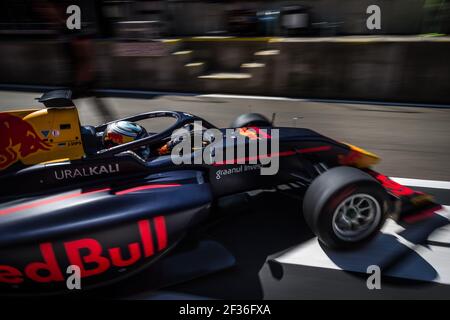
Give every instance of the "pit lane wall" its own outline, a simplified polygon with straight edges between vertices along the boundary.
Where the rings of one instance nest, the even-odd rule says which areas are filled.
[[[450,37],[346,37],[324,38],[199,38],[194,38],[147,42],[124,42],[100,41],[96,42],[95,60],[98,73],[98,87],[108,88],[190,92],[286,96],[310,98],[349,99],[422,103],[450,103]],[[68,83],[70,76],[69,61],[63,50],[63,43],[47,41],[31,41],[27,42],[1,41],[0,46],[0,84],[42,85],[60,86]]]

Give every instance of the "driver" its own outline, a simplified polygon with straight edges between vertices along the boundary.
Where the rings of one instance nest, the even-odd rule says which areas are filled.
[[[128,121],[119,121],[108,124],[108,125],[103,134],[102,141],[104,148],[110,148],[122,144],[138,140],[144,138],[148,136],[146,129],[140,125],[136,123]],[[133,151],[146,160],[150,155],[150,150],[149,146],[143,146],[138,149]]]

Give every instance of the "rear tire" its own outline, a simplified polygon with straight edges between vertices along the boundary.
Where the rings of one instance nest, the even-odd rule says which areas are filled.
[[[322,243],[331,248],[340,249],[351,248],[363,244],[376,236],[383,225],[388,214],[388,195],[380,183],[366,173],[358,169],[350,167],[337,167],[329,170],[316,178],[307,190],[303,202],[303,211],[306,222]]]
[[[243,114],[239,116],[232,122],[231,127],[234,128],[249,127],[253,126],[258,127],[271,127],[272,125],[270,121],[264,116],[258,113],[250,113],[246,114]]]

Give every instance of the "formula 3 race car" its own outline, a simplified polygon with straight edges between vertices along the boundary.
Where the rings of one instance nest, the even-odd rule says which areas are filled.
[[[137,122],[152,118],[169,117],[176,121],[169,128],[138,140],[107,148],[102,147],[102,136],[108,124],[93,127],[80,125],[77,111],[68,91],[59,90],[44,94],[39,100],[46,108],[0,112],[0,291],[7,294],[60,292],[66,290],[65,276],[68,267],[77,266],[80,270],[84,288],[106,284],[126,277],[150,265],[159,263],[191,230],[217,216],[215,212],[235,199],[239,201],[245,193],[253,190],[270,189],[291,182],[302,186],[297,192],[303,199],[303,213],[308,226],[324,245],[338,249],[350,249],[371,240],[379,231],[387,217],[414,221],[439,207],[429,196],[398,184],[370,168],[380,160],[376,155],[354,146],[336,141],[306,128],[277,128],[261,114],[246,114],[238,117],[229,129],[219,129],[201,118],[184,112],[168,111],[148,112],[119,120]],[[201,145],[192,147],[180,157],[185,161],[174,163],[173,152],[167,151],[173,140],[196,140],[199,131],[202,135]],[[278,170],[271,174],[261,174],[270,160],[278,160]],[[143,146],[151,150],[149,157],[140,156],[139,151]],[[180,128],[185,129],[183,139],[174,134]],[[208,130],[214,130],[221,137],[204,135]],[[256,142],[259,148],[256,156],[251,151]],[[200,130],[193,125],[201,120]],[[199,156],[210,161],[196,161]],[[220,158],[219,154],[233,157]]]

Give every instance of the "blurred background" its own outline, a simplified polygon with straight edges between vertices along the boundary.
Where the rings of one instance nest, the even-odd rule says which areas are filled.
[[[366,8],[371,4],[379,5],[383,14],[383,25],[378,34],[399,34],[410,35],[427,33],[444,34],[450,32],[450,0],[383,0],[379,1],[351,0],[318,0],[296,1],[244,0],[138,0],[123,1],[119,0],[75,0],[71,1],[59,0],[54,1],[38,0],[1,0],[0,24],[3,35],[28,38],[50,36],[55,33],[56,23],[47,20],[38,8],[47,4],[64,5],[76,4],[82,8],[83,28],[93,28],[98,38],[114,38],[144,40],[166,37],[217,35],[286,36],[310,36],[372,34],[366,27]]]
[[[450,39],[446,36],[450,31],[450,0],[353,0],[259,1],[168,0],[164,1],[149,0],[133,1],[109,0],[1,0],[0,5],[0,85],[71,86],[80,96],[90,95],[93,89],[103,88],[183,92],[256,94],[310,98],[355,99],[382,101],[444,104],[450,102]],[[81,9],[81,30],[68,30],[65,24],[67,18],[66,7],[76,3]],[[369,30],[365,24],[369,16],[366,11],[371,4],[381,8],[381,29]]]
[[[35,97],[54,88],[72,88],[82,124],[96,124],[147,111],[167,109],[194,113],[221,127],[227,127],[238,114],[250,112],[262,113],[270,119],[275,112],[275,125],[307,127],[333,138],[360,146],[378,154],[384,160],[376,169],[391,176],[443,180],[450,180],[450,39],[450,0],[353,0],[255,1],[169,0],[164,1],[78,0],[0,0],[0,110],[36,106]],[[74,3],[81,8],[81,30],[69,30],[65,24],[69,16],[65,9]],[[380,8],[380,29],[369,30],[367,8],[373,4]],[[163,128],[168,124],[157,122],[148,126],[152,133]]]

